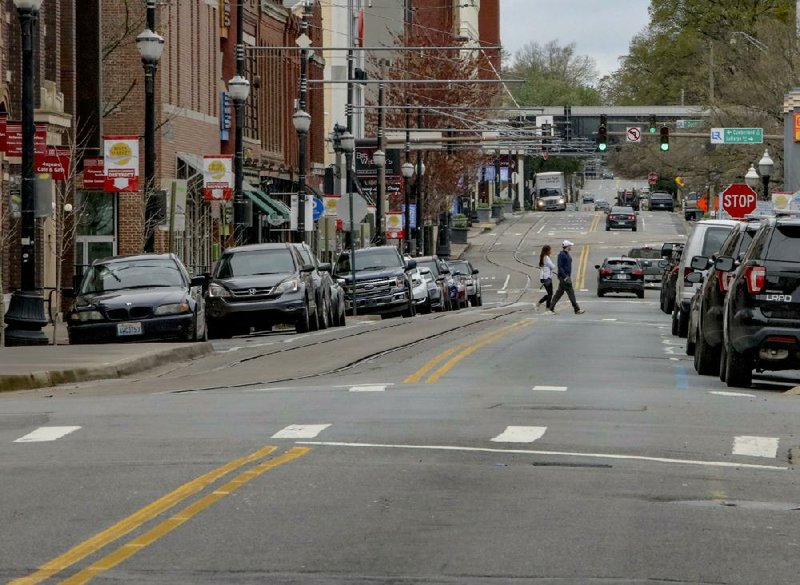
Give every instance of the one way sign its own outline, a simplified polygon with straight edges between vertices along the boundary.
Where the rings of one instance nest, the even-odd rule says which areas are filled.
[[[637,143],[641,141],[641,127],[627,127],[626,136],[628,142],[632,142]]]

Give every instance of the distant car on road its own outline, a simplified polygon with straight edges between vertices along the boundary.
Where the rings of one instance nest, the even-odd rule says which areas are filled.
[[[684,199],[683,204],[684,217],[686,221],[700,219],[703,215],[697,204],[702,194],[698,192],[689,192]]]
[[[146,254],[142,255],[112,257],[95,261],[84,275],[76,290],[71,291],[74,301],[65,316],[70,344],[177,339],[187,341],[203,340],[207,338],[203,292],[207,279],[203,276],[190,277],[185,267],[174,254]]]
[[[665,243],[662,247],[661,254],[663,259],[658,263],[661,270],[660,307],[663,313],[670,314],[674,311],[677,278],[679,270],[682,254],[684,247],[684,243]]]
[[[607,213],[611,209],[611,205],[608,201],[601,199],[595,199],[594,211],[603,211]]]
[[[652,211],[659,210],[674,211],[674,202],[673,195],[668,192],[652,192],[649,196],[649,210]]]
[[[586,204],[593,203],[595,202],[595,198],[594,195],[590,194],[583,194],[582,197],[582,203]]]
[[[610,257],[604,259],[603,264],[594,266],[598,270],[597,291],[597,296],[601,297],[610,292],[628,292],[636,294],[640,298],[644,298],[644,271],[638,260],[625,257]]]
[[[631,229],[633,232],[637,232],[637,215],[632,207],[612,207],[606,217],[606,231],[609,231],[613,228]]]
[[[478,270],[473,267],[469,261],[465,260],[457,260],[448,263],[453,273],[462,275],[465,282],[467,295],[469,302],[473,307],[482,306],[482,289]]]
[[[638,259],[644,271],[644,277],[645,285],[650,284],[660,284],[661,280],[661,269],[658,264],[661,257],[660,250],[655,249],[648,246],[644,246],[631,249],[628,254],[629,257]]]

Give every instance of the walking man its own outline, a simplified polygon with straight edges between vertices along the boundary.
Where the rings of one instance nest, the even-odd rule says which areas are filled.
[[[566,293],[576,314],[583,314],[585,311],[580,308],[576,300],[575,294],[571,278],[572,268],[572,259],[569,252],[574,245],[570,240],[564,240],[562,244],[562,251],[559,253],[557,263],[557,274],[559,282],[558,290],[552,300],[549,308],[551,312],[555,313],[555,306],[565,292]]]

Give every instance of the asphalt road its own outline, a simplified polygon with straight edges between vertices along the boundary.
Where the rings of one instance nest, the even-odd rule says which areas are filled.
[[[217,342],[217,353],[190,364],[171,364],[137,377],[0,396],[0,579],[14,583],[301,583],[305,584],[490,583],[661,583],[796,584],[799,542],[795,520],[800,504],[796,472],[787,454],[797,445],[798,397],[783,393],[797,381],[760,380],[753,389],[732,394],[715,378],[697,376],[658,304],[658,291],[648,291],[644,299],[620,295],[596,298],[594,265],[635,245],[676,240],[687,230],[678,214],[642,212],[639,232],[605,232],[601,217],[591,211],[517,215],[474,241],[468,256],[482,273],[485,306],[452,313],[361,323],[303,336],[290,331]],[[541,244],[550,243],[557,252],[564,238],[574,241],[574,279],[584,315],[574,315],[564,298],[557,316],[537,312],[538,271],[533,268]]]

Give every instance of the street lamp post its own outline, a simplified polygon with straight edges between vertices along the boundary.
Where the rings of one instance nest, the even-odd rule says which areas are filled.
[[[305,241],[305,234],[306,230],[305,221],[306,175],[306,137],[311,125],[311,116],[305,111],[301,109],[295,112],[293,116],[293,123],[298,136],[299,149],[298,166],[299,170],[298,185],[299,196],[298,197],[298,219],[297,226],[298,236],[301,242]]]
[[[243,190],[243,172],[244,158],[243,153],[244,104],[250,93],[250,82],[239,73],[228,81],[228,91],[234,103],[236,115],[234,157],[234,240],[237,245],[244,243],[245,225],[245,206]]]
[[[765,149],[764,154],[759,162],[759,171],[763,183],[764,191],[764,199],[768,201],[770,197],[769,188],[769,181],[775,164],[769,155],[768,150]]]
[[[353,191],[352,186],[352,174],[353,154],[355,150],[355,139],[353,135],[348,129],[340,133],[338,125],[334,131],[339,131],[338,138],[334,142],[338,144],[338,151],[345,153],[346,175],[346,186],[349,204],[350,258],[350,263],[352,283],[352,303],[353,315],[357,316],[357,297],[356,276],[355,253],[355,232]]]
[[[22,129],[21,221],[21,288],[13,293],[5,320],[8,325],[4,342],[9,346],[32,345],[46,345],[49,340],[41,329],[47,322],[44,312],[44,299],[36,288],[36,255],[34,151],[35,126],[34,121],[34,33],[42,0],[13,0],[17,9],[21,27],[22,67],[21,113]]]
[[[376,222],[376,228],[377,232],[375,240],[378,245],[384,245],[385,239],[385,221],[384,208],[385,176],[386,155],[384,151],[380,149],[380,137],[379,139],[379,149],[373,153],[373,161],[377,169],[377,179]]]
[[[145,198],[145,220],[144,224],[145,236],[144,251],[150,253],[155,252],[155,225],[158,213],[158,203],[154,197],[155,163],[155,77],[159,60],[163,51],[164,39],[155,32],[155,24],[156,0],[147,0],[146,18],[147,22],[147,27],[136,39],[137,48],[141,56],[145,78],[145,117],[144,146],[145,162],[144,166],[145,182],[144,188]]]
[[[410,254],[410,198],[410,181],[414,173],[414,167],[412,163],[407,160],[402,166],[402,175],[404,179],[404,228],[403,232],[404,238],[404,252]]]
[[[424,210],[425,204],[424,179],[426,168],[422,156],[422,151],[420,151],[418,159],[417,170],[418,175],[417,180],[417,255],[424,255]]]

